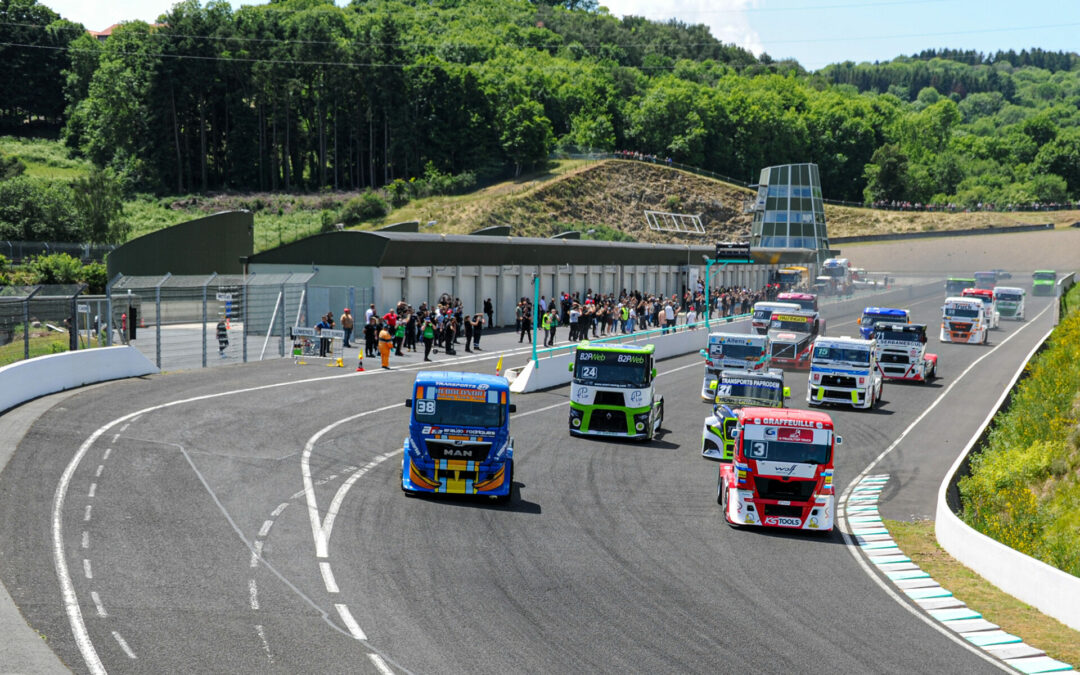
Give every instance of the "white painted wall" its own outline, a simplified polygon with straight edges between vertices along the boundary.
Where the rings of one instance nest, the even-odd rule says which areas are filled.
[[[136,348],[129,346],[118,346],[48,355],[22,361],[0,368],[0,412],[41,396],[98,382],[157,373],[158,369]]]

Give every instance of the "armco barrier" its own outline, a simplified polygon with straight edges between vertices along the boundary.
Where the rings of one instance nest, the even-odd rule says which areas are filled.
[[[160,372],[153,364],[133,346],[117,346],[43,356],[19,362],[0,368],[0,412],[41,396],[89,384],[111,380],[145,375]]]
[[[869,304],[881,306],[903,306],[911,300],[925,297],[940,292],[944,298],[940,281],[915,285],[908,285],[850,299],[821,305],[821,316],[826,319],[826,334],[833,335],[841,334],[828,327],[828,319],[859,311]],[[531,360],[516,376],[511,386],[511,391],[517,393],[527,393],[570,383],[571,377],[568,367],[573,357],[573,349],[567,346],[565,352],[540,360],[539,369]],[[708,333],[701,322],[697,330],[689,331],[681,327],[679,332],[658,335],[654,329],[636,340],[625,340],[623,344],[654,344],[656,348],[655,357],[659,359],[693,353],[705,347]],[[719,319],[710,320],[710,331],[749,332],[747,317],[730,321]],[[858,330],[851,330],[850,335],[858,337]]]
[[[1003,226],[993,226],[952,230],[941,230],[922,232],[898,233],[874,235],[861,235],[842,237],[830,237],[830,242],[834,244],[866,242],[875,242],[914,239],[969,236],[975,235],[1012,233],[1055,229],[1053,223],[1046,224]]]
[[[996,414],[1007,406],[1014,389],[1022,377],[1028,362],[1042,347],[1049,336],[1049,331],[1031,352],[1017,371],[1009,386],[949,470],[940,486],[936,506],[935,531],[939,544],[956,559],[1002,590],[1076,630],[1080,630],[1080,578],[1074,576],[1011,548],[971,528],[956,515],[961,506],[957,484],[960,478],[967,474],[972,451],[981,446],[989,433],[990,424]]]

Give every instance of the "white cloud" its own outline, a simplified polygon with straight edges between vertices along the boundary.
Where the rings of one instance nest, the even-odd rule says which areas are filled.
[[[765,50],[758,33],[752,27],[746,10],[758,6],[758,0],[674,0],[664,3],[658,3],[653,0],[599,0],[599,4],[608,8],[611,14],[618,17],[629,15],[641,16],[652,20],[663,21],[674,18],[688,24],[702,23],[708,26],[713,36],[724,43],[733,43],[759,55]]]

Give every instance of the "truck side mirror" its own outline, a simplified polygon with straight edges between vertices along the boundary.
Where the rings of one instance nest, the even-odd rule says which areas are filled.
[[[718,387],[718,380],[712,380],[709,385],[709,389],[715,391]]]
[[[700,351],[699,349],[699,354],[703,357],[707,357],[708,355],[705,349],[701,349]]]
[[[835,444],[840,446],[843,442],[843,437],[838,435],[835,438]]]
[[[574,365],[575,364],[572,363],[568,364],[568,370],[569,372],[573,372],[574,366]]]
[[[739,434],[739,429],[736,427],[732,427],[728,432],[729,438],[733,440],[738,438]]]
[[[651,379],[655,379],[657,375],[657,371],[655,367],[651,369]]]
[[[517,409],[516,404],[511,403],[508,407],[509,407],[509,412],[512,413],[516,413]]]
[[[413,402],[411,398],[405,400],[405,407],[410,408],[412,408],[412,404]]]
[[[783,394],[784,398],[789,398],[791,397],[791,393],[790,388],[785,386],[783,389]]]

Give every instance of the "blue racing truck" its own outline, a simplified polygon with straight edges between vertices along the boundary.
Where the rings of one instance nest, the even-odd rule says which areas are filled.
[[[880,322],[886,322],[891,324],[904,323],[910,323],[910,311],[906,309],[887,308],[879,307],[866,307],[857,322],[859,326],[860,334],[863,339],[872,339],[875,325]]]
[[[401,486],[406,495],[437,493],[487,496],[502,502],[510,498],[513,479],[513,438],[509,435],[508,418],[517,408],[509,402],[509,384],[505,378],[477,373],[426,371],[417,374],[413,387],[413,396],[404,403],[411,409],[408,437],[404,441]]]

